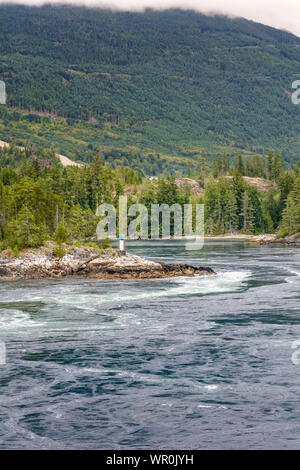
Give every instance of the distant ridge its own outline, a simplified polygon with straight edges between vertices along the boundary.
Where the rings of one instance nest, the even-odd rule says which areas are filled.
[[[247,154],[265,154],[268,150],[280,152],[288,161],[299,159],[300,137],[300,109],[292,104],[290,97],[292,81],[300,77],[300,38],[286,32],[240,18],[230,19],[224,16],[206,16],[190,11],[172,10],[159,12],[148,10],[144,13],[115,12],[62,6],[34,8],[0,5],[0,79],[6,81],[8,97],[7,109],[35,110],[46,115],[28,118],[30,125],[19,125],[12,112],[8,117],[0,108],[0,132],[6,139],[35,136],[47,146],[52,146],[73,157],[89,161],[89,148],[125,151],[126,156],[110,157],[130,164],[133,154],[140,154],[145,160],[149,154],[167,156],[169,164],[176,157],[184,159],[182,165],[201,154],[209,156]],[[87,123],[86,128],[71,133],[49,124],[49,133],[37,118],[45,119],[62,115],[74,129],[79,121]],[[4,126],[9,118],[11,124]]]

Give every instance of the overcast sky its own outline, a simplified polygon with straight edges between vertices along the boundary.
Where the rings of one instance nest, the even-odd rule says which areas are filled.
[[[172,7],[178,7],[188,9],[193,9],[201,12],[208,13],[218,12],[236,16],[240,16],[278,28],[290,31],[300,36],[300,0],[46,0],[0,0],[0,3],[20,3],[30,5],[39,5],[45,3],[60,3],[93,6],[110,6],[124,10],[131,10],[140,11],[147,7],[151,7],[157,9],[164,9]]]

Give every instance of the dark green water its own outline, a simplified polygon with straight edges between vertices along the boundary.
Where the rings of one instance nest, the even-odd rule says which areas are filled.
[[[5,449],[208,449],[291,449],[300,447],[300,367],[292,363],[292,343],[300,338],[300,249],[256,247],[240,242],[224,242],[209,241],[201,252],[187,252],[181,242],[140,243],[129,247],[129,251],[154,259],[210,266],[219,272],[217,276],[204,278],[126,281],[69,280],[0,282],[0,340],[5,342],[7,350],[7,364],[0,367],[0,448]]]

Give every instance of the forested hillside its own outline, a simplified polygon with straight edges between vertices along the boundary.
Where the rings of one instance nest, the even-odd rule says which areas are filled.
[[[0,109],[0,138],[10,141],[14,139],[23,145],[29,139],[40,145],[47,146],[76,159],[91,161],[94,150],[101,148],[113,164],[114,159],[126,165],[136,166],[136,162],[153,158],[146,170],[147,174],[160,172],[173,161],[175,168],[187,168],[186,159],[196,159],[199,154],[207,155],[266,154],[268,150],[279,151],[285,159],[296,160],[299,155],[300,133],[300,109],[290,101],[291,83],[300,75],[300,39],[288,33],[241,19],[230,19],[219,16],[205,16],[192,12],[176,10],[160,12],[130,13],[78,8],[45,6],[40,8],[0,5],[0,79],[6,82],[8,97],[7,106]]]

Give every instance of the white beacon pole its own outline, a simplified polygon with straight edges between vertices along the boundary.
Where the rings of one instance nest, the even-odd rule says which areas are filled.
[[[121,234],[120,239],[120,251],[123,253],[125,253],[125,241],[123,236]]]

